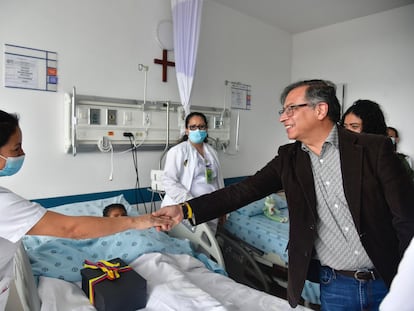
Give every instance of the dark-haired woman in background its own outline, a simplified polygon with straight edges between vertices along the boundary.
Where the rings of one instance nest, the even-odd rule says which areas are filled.
[[[378,104],[370,100],[357,100],[354,104],[347,109],[342,118],[341,123],[346,129],[360,133],[378,134],[390,137],[389,133],[389,129],[386,124],[383,112]],[[405,169],[412,179],[414,177],[414,172],[411,168],[404,155],[396,153]],[[395,149],[396,148],[395,141],[393,141]]]
[[[380,134],[381,135],[387,136],[387,127],[384,116],[380,106],[376,102],[369,100],[363,100],[361,99],[354,102],[353,105],[348,108],[344,114],[341,120],[341,124],[347,129],[355,132],[362,133]]]
[[[207,139],[208,123],[205,115],[198,112],[192,112],[185,118],[185,133],[180,143],[170,149],[167,153],[163,177],[163,185],[165,192],[165,196],[161,206],[171,205],[186,201],[204,194],[209,193],[224,187],[224,183],[217,154],[213,147],[207,144]],[[218,220],[216,219],[208,222],[209,227],[216,233]]]

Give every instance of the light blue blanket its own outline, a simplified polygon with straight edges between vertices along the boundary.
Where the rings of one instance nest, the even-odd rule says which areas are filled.
[[[159,252],[177,254],[188,254],[197,257],[194,253],[190,245],[190,241],[173,238],[162,232],[158,232],[154,229],[140,230],[130,230],[104,237],[93,239],[77,240],[36,236],[28,236],[24,237],[23,242],[27,251],[32,267],[34,276],[44,276],[58,278],[73,282],[81,280],[80,270],[85,259],[92,261],[105,260],[109,260],[118,257],[125,261],[128,264],[135,259],[144,253]]]

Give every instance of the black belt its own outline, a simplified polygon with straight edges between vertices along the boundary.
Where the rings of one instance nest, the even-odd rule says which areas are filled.
[[[362,269],[354,271],[340,270],[333,270],[337,273],[348,277],[352,277],[356,279],[356,280],[363,281],[375,280],[380,279],[380,277],[377,272],[376,270],[370,269]]]

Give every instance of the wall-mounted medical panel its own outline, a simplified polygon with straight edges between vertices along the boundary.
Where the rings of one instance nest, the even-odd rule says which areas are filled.
[[[112,98],[77,94],[74,88],[72,94],[65,94],[65,133],[64,146],[65,152],[75,155],[79,152],[102,151],[102,148],[112,148],[119,151],[135,148],[139,150],[164,150],[175,144],[180,138],[184,123],[184,112],[180,103],[167,101],[145,101],[126,99]],[[210,143],[218,149],[227,147],[230,140],[230,112],[226,109],[210,107],[192,106],[190,110],[203,112],[208,118]]]

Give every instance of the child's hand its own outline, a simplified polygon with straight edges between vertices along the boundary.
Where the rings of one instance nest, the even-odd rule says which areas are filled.
[[[147,214],[136,217],[134,217],[138,220],[136,229],[145,229],[153,227],[156,227],[158,231],[163,230],[161,231],[166,231],[171,229],[173,225],[173,221],[170,217],[166,216],[154,216],[150,214]]]

